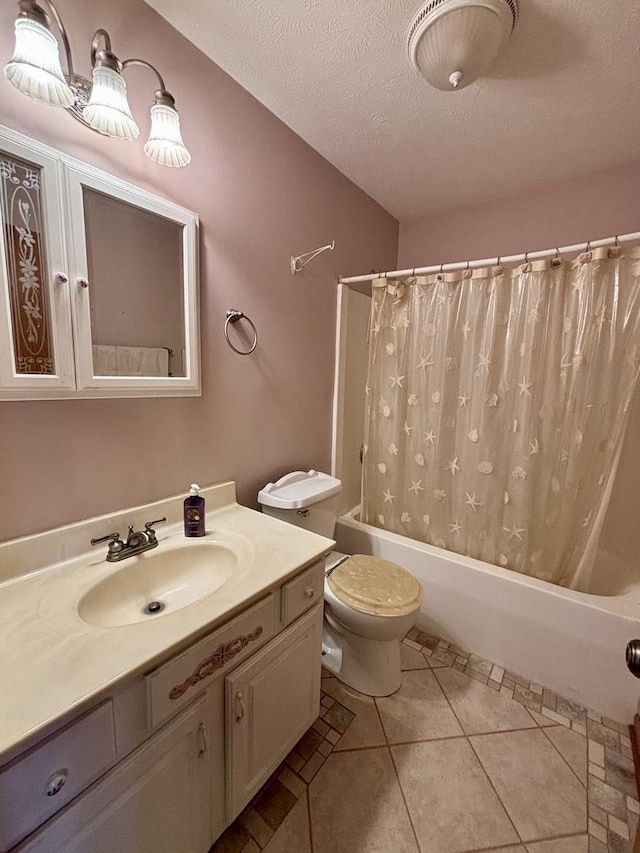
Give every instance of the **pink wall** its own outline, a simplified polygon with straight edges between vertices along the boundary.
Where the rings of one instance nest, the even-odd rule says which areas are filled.
[[[416,219],[400,222],[398,268],[402,268],[493,257],[574,244],[640,230],[640,160],[626,165],[583,177],[545,186],[516,195],[440,212]]]
[[[87,75],[90,38],[98,25],[109,29],[115,51],[123,58],[141,55],[160,68],[181,112],[185,140],[194,160],[185,170],[163,169],[146,158],[141,144],[106,139],[81,127],[67,114],[28,100],[0,78],[0,122],[195,210],[201,216],[201,285],[203,397],[190,399],[0,402],[0,540],[182,491],[194,480],[204,484],[231,478],[238,480],[240,501],[253,503],[257,489],[271,478],[298,467],[329,468],[337,276],[395,265],[398,223],[166,23],[141,0],[113,0],[109,4],[60,0],[58,6],[67,25],[79,72]],[[261,340],[254,356],[243,358],[229,350],[221,332],[228,307],[243,309],[257,325]],[[144,133],[155,82],[142,67],[127,74],[131,105]],[[289,257],[334,240],[337,250],[323,255],[294,279],[289,272]],[[10,54],[15,4],[5,2],[0,9],[0,54],[6,62]]]

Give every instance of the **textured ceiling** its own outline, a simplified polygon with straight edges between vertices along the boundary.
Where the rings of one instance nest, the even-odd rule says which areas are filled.
[[[399,219],[411,218],[442,209],[479,201],[604,168],[640,157],[640,2],[628,0],[520,0],[520,19],[511,39],[488,76],[457,92],[440,92],[430,87],[412,68],[404,53],[407,28],[421,0],[180,0],[146,0],[155,9],[268,108],[353,181]]]

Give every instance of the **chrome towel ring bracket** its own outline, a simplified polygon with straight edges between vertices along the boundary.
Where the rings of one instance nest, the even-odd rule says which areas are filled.
[[[237,353],[241,355],[250,355],[256,348],[258,340],[258,335],[256,327],[252,320],[240,310],[236,309],[228,309],[226,313],[226,318],[224,326],[224,332],[225,338],[229,346]],[[244,318],[249,324],[253,332],[253,342],[248,350],[240,350],[233,344],[229,337],[229,325],[236,323]]]

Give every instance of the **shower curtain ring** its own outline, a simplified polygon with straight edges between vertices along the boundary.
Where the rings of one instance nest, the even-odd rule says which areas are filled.
[[[618,237],[617,234],[614,239],[614,244],[615,248],[618,248],[619,244]]]
[[[466,271],[468,272],[470,269],[470,263],[467,259],[466,266]]]
[[[529,263],[528,252],[525,252],[525,257],[524,255],[525,263]]]
[[[586,244],[586,248],[585,250],[586,252],[590,252],[591,250],[591,242],[589,239]]]

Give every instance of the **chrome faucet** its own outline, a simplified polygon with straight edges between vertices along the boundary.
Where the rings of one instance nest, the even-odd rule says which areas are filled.
[[[158,542],[154,526],[168,520],[164,517],[153,521],[145,522],[144,531],[135,531],[133,525],[129,526],[126,542],[122,541],[118,532],[108,534],[102,537],[90,539],[92,546],[105,542],[109,542],[106,560],[110,562],[117,562],[144,552],[158,546]]]

